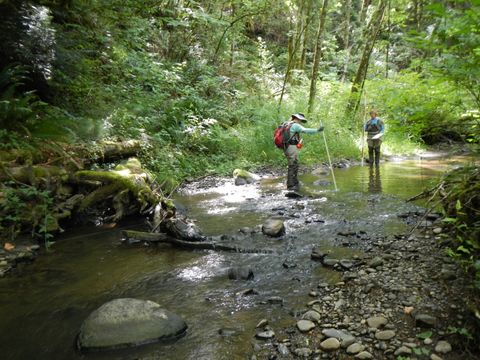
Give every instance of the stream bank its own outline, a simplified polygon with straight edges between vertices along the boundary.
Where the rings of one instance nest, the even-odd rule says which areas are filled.
[[[322,169],[300,175],[306,196],[298,201],[283,197],[284,178],[272,173],[265,173],[257,183],[235,186],[232,179],[206,179],[202,182],[188,184],[175,197],[178,212],[188,214],[207,235],[247,248],[270,249],[273,253],[229,253],[210,251],[183,251],[165,244],[136,247],[126,247],[120,243],[120,229],[105,229],[100,232],[79,228],[54,245],[52,250],[21,271],[18,276],[0,279],[2,330],[1,346],[7,359],[37,358],[54,359],[260,359],[276,358],[293,359],[304,355],[308,358],[354,358],[343,349],[330,352],[321,349],[322,336],[332,337],[332,332],[321,334],[326,329],[340,330],[354,336],[357,349],[362,346],[375,358],[396,359],[395,351],[406,345],[417,358],[429,358],[414,353],[424,347],[434,353],[439,340],[447,340],[453,348],[449,353],[438,355],[445,359],[469,359],[454,339],[459,335],[449,333],[448,325],[460,331],[464,323],[462,271],[442,255],[442,235],[422,226],[413,238],[405,237],[424,209],[419,205],[404,202],[429,184],[431,179],[464,160],[432,158],[382,164],[378,172],[371,173],[369,168],[356,166],[335,170],[339,191],[333,191],[329,175]],[[82,321],[94,310],[107,301],[124,297],[151,300],[180,315],[189,324],[186,336],[171,344],[153,344],[115,352],[80,354],[73,346]],[[268,238],[261,233],[261,225],[270,217],[283,218],[287,232],[282,238]],[[381,317],[381,330],[396,332],[391,340],[378,340],[367,321],[374,316]],[[435,317],[435,325],[432,329],[415,328],[413,317],[417,313]],[[230,280],[228,274],[231,268],[251,268],[254,277],[249,280]],[[305,334],[296,325],[308,309],[321,314],[309,313],[315,326]],[[312,259],[313,249],[329,258],[329,263]],[[429,332],[432,345],[425,344],[416,335]],[[443,268],[447,272],[450,281],[437,276]],[[142,224],[129,224],[126,228],[142,228]],[[460,286],[454,293],[447,288],[452,285]],[[410,314],[405,314],[405,308],[414,307]],[[392,332],[380,335],[390,337]]]

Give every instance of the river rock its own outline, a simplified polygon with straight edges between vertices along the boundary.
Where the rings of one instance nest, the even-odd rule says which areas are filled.
[[[308,348],[298,348],[294,350],[295,355],[299,357],[308,358],[312,354],[312,350]]]
[[[354,343],[347,347],[346,352],[349,354],[356,354],[362,352],[365,348],[365,346],[361,344],[357,343]]]
[[[233,176],[235,180],[235,185],[242,185],[249,184],[253,183],[259,179],[259,176],[242,169],[235,169],[233,173]]]
[[[355,360],[356,359],[364,360],[373,359],[373,355],[370,353],[366,351],[363,351],[359,353],[355,356]]]
[[[412,350],[408,347],[406,346],[402,346],[398,348],[394,353],[395,356],[409,355],[412,354]]]
[[[262,227],[262,231],[265,235],[273,237],[277,237],[281,236],[285,234],[285,226],[283,220],[279,219],[275,219],[271,218],[273,219],[267,219],[263,225]]]
[[[375,316],[377,317],[371,317],[367,319],[367,323],[370,328],[373,328],[377,329],[387,324],[388,320],[386,318],[379,316]]]
[[[451,351],[452,351],[452,349],[451,344],[446,341],[442,340],[436,344],[435,349],[436,352],[439,353],[445,354]]]
[[[249,267],[233,267],[228,270],[228,278],[234,280],[250,280],[254,278],[254,274],[252,269]]]
[[[299,320],[297,323],[297,328],[302,332],[307,332],[311,330],[316,327],[315,323],[309,320]]]
[[[288,356],[290,353],[290,352],[287,345],[283,343],[279,343],[277,347],[277,351],[278,351],[280,355],[284,356]]]
[[[324,259],[327,254],[323,251],[319,249],[315,248],[313,250],[312,248],[311,258],[312,260],[321,261]]]
[[[322,329],[322,334],[329,338],[332,337],[338,339],[341,343],[341,345],[344,349],[355,342],[355,337],[348,333],[343,331],[331,328],[327,328],[323,330]]]
[[[334,338],[328,338],[320,343],[320,348],[325,351],[334,351],[339,349],[340,347],[340,342],[338,339]]]
[[[275,335],[274,331],[270,330],[266,330],[268,331],[263,331],[256,334],[256,337],[260,339],[265,340],[273,338]]]
[[[312,310],[308,310],[302,317],[302,319],[306,320],[310,320],[311,321],[316,322],[320,321],[321,317],[320,313],[317,313],[319,312]]]
[[[382,331],[377,331],[375,334],[375,338],[379,340],[384,340],[382,341],[393,339],[391,338],[395,337],[395,332],[392,330],[386,330]]]
[[[417,326],[429,328],[434,327],[436,323],[436,318],[432,316],[425,314],[419,313],[415,315],[415,321]]]
[[[160,305],[152,301],[129,298],[122,298],[113,300],[105,304],[90,314],[81,327],[77,342],[78,348],[86,350],[98,350],[136,346],[161,340],[166,340],[173,339],[183,334],[188,327],[181,317],[167,310],[161,308]]]
[[[437,355],[432,353],[430,357],[430,360],[443,360],[443,358],[441,358],[441,357]]]
[[[383,265],[384,261],[381,257],[376,257],[372,259],[368,264],[369,267],[374,268],[378,267],[382,265]]]

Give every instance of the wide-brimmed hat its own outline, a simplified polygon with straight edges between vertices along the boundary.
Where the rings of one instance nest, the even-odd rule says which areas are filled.
[[[294,117],[298,119],[302,122],[304,123],[308,121],[307,120],[304,115],[305,114],[300,113],[299,113],[292,114],[292,117]]]

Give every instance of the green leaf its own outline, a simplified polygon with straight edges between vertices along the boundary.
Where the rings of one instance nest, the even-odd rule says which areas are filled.
[[[433,332],[431,331],[426,331],[421,333],[420,333],[416,335],[418,338],[423,339],[431,338],[433,334]]]
[[[456,203],[455,207],[458,212],[462,207],[460,200],[457,200]]]

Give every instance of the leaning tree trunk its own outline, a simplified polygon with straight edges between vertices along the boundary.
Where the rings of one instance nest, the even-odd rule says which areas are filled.
[[[382,21],[385,11],[387,0],[380,0],[379,6],[373,15],[371,20],[368,25],[367,29],[369,30],[366,43],[364,48],[359,66],[357,70],[355,78],[353,82],[347,107],[347,117],[354,118],[359,104],[360,98],[358,94],[363,88],[363,87],[367,72],[371,54],[382,25]]]
[[[312,113],[316,92],[316,82],[318,75],[318,71],[320,60],[322,56],[322,52],[323,36],[325,26],[328,3],[328,0],[324,0],[322,10],[320,15],[320,19],[319,26],[317,33],[316,50],[315,48],[314,62],[312,70],[312,74],[311,79],[309,96],[308,113]]]

